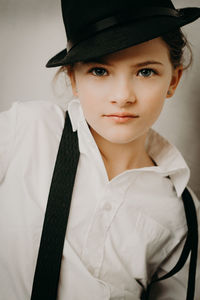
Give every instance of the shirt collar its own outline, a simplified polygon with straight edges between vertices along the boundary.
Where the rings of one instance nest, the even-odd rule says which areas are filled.
[[[155,162],[157,164],[158,168],[165,176],[169,176],[173,183],[177,193],[178,197],[180,197],[183,191],[187,185],[190,177],[190,171],[183,157],[176,147],[168,141],[158,133],[152,129],[150,129],[147,139],[146,148],[147,146],[147,151],[150,156]]]
[[[178,197],[180,197],[187,184],[189,180],[190,175],[190,171],[184,159],[181,154],[175,146],[171,144],[163,137],[158,133],[152,129],[150,129],[147,138],[146,144],[147,152],[157,165],[156,167],[147,167],[140,170],[147,171],[151,171],[159,173],[164,176],[169,176],[175,188]],[[77,131],[83,125],[87,125],[84,116],[80,103],[78,99],[74,99],[69,103],[68,107],[68,111],[72,125],[73,131]],[[93,143],[92,143],[94,148],[94,141]],[[139,169],[136,170],[139,171]]]
[[[82,109],[80,103],[81,102],[77,99],[73,99],[73,100],[69,102],[68,107],[68,111],[70,118],[72,126],[72,128],[74,132],[77,131],[78,128],[80,123],[85,122],[85,120]]]

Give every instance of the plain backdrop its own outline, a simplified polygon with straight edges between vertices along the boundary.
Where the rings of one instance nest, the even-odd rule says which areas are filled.
[[[66,47],[66,39],[65,32],[61,16],[60,0],[0,0],[0,36],[1,40],[0,55],[0,60],[1,64],[0,71],[0,111],[8,109],[14,101],[33,101],[42,100],[55,102],[64,107],[65,107],[69,97],[69,90],[65,88],[65,82],[59,80],[56,84],[51,82],[57,69],[46,69],[45,65],[49,58]],[[175,96],[166,100],[165,107],[159,119],[154,127],[180,149],[191,170],[191,174],[190,185],[200,199],[200,161],[199,157],[200,153],[200,124],[199,120],[200,116],[200,18],[199,20],[184,27],[184,31],[192,45],[194,56],[194,62],[192,67],[184,74]],[[200,7],[200,0],[173,0],[176,8],[188,6],[196,6]]]

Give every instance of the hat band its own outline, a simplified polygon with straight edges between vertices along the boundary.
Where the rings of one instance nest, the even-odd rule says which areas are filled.
[[[127,23],[147,17],[164,16],[180,18],[183,15],[181,11],[177,9],[177,10],[171,8],[157,7],[151,7],[139,9],[134,10],[134,15],[130,12],[105,18],[92,24],[90,24],[85,28],[78,32],[73,38],[73,39],[68,40],[67,45],[67,50],[68,52],[77,44],[83,40],[87,39],[95,34],[112,27],[118,25],[126,24]]]

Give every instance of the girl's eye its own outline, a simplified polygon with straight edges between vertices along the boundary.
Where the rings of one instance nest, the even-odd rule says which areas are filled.
[[[156,72],[154,70],[146,68],[147,69],[143,69],[138,72],[138,75],[142,77],[151,77],[151,76],[156,74]]]
[[[94,69],[93,67],[90,71],[90,73],[91,73],[96,76],[100,76],[99,77],[107,75],[108,73],[104,68],[96,67]]]

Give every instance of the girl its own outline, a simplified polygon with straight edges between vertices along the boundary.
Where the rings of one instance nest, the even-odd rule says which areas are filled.
[[[176,10],[170,0],[128,1],[70,1],[62,0],[62,12],[68,40],[67,48],[48,61],[47,67],[62,66],[61,71],[67,72],[71,82],[73,93],[76,98],[69,105],[67,114],[58,106],[46,102],[15,103],[9,111],[1,114],[0,120],[1,140],[0,147],[1,251],[0,262],[1,266],[0,299],[4,300],[43,299],[143,299],[145,294],[150,299],[186,299],[188,261],[178,273],[166,280],[156,282],[148,289],[149,284],[157,277],[167,274],[176,264],[182,252],[188,231],[182,198],[188,195],[185,189],[189,179],[189,170],[179,151],[151,128],[159,116],[166,98],[173,96],[183,72],[182,55],[186,41],[179,28],[197,19],[200,15],[200,8],[188,8]],[[197,288],[194,299],[199,299],[200,294]],[[193,199],[199,210],[198,202],[193,194]],[[64,240],[65,231],[68,218],[67,231]],[[196,246],[197,236],[194,240]]]

